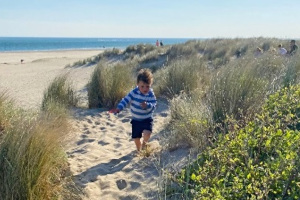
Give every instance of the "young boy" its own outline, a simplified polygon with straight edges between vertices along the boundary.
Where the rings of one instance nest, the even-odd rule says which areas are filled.
[[[156,105],[156,98],[151,86],[153,82],[153,75],[149,69],[141,69],[138,74],[137,79],[137,87],[128,93],[120,102],[115,110],[115,114],[121,112],[129,103],[132,116],[131,125],[132,123],[132,138],[134,141],[138,152],[145,147],[149,139],[152,132],[153,120],[153,113],[155,109]],[[141,144],[141,139],[143,136],[143,141]]]

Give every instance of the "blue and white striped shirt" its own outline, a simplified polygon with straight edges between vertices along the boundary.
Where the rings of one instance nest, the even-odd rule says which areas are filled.
[[[149,92],[145,95],[140,92],[138,87],[136,87],[136,88],[129,92],[120,102],[117,107],[120,111],[124,109],[129,103],[132,116],[133,119],[136,120],[140,121],[148,118],[152,118],[153,117],[153,113],[155,109],[157,100],[156,99],[155,95],[152,88],[150,88]],[[144,110],[139,103],[143,103],[141,102],[146,102],[147,106]]]

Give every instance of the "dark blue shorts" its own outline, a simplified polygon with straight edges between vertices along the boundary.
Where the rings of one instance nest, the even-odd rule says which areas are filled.
[[[133,140],[135,138],[141,138],[142,136],[142,134],[144,130],[148,130],[148,131],[152,132],[153,124],[153,119],[151,118],[146,119],[141,121],[138,121],[133,119],[131,122],[132,126],[132,136]]]

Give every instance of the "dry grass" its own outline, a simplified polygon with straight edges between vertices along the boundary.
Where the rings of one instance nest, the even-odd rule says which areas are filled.
[[[198,88],[203,88],[208,83],[209,79],[209,74],[205,64],[201,59],[194,58],[187,60],[179,60],[172,63],[164,68],[158,70],[156,74],[155,73],[156,81],[154,87],[157,94],[171,98],[179,94],[183,91],[189,93],[194,90]]]
[[[204,149],[210,144],[214,138],[214,133],[210,131],[211,123],[211,118],[209,110],[206,107],[202,100],[204,92],[199,90],[200,91],[194,91],[193,94],[188,95],[184,93],[177,97],[171,100],[171,108],[170,106],[171,114],[171,119],[170,125],[172,129],[168,146],[169,149],[175,149],[181,146],[195,147],[199,149]]]
[[[6,118],[10,125],[5,127],[0,145],[0,199],[26,199],[30,200],[43,199],[60,199],[66,197],[72,197],[72,199],[79,199],[78,194],[68,191],[75,188],[69,176],[68,171],[67,157],[63,149],[65,138],[70,131],[70,124],[68,123],[67,112],[57,107],[55,112],[53,107],[47,107],[48,110],[39,114],[37,113],[31,113],[27,111],[17,110],[12,107],[10,112],[15,114],[12,116],[0,115]],[[65,108],[63,105],[61,108]]]
[[[41,112],[18,110],[3,92],[0,96],[0,122],[1,126],[0,149],[0,199],[26,199],[30,200],[43,199],[80,199],[79,195],[80,191],[75,185],[70,177],[66,154],[63,149],[66,136],[70,133],[71,129],[68,118],[68,106],[76,104],[74,93],[70,85],[67,81],[67,76],[64,75],[57,78],[53,81],[45,92]]]
[[[76,106],[78,102],[78,98],[76,94],[75,95],[75,91],[72,86],[72,85],[68,80],[68,76],[69,75],[65,74],[55,78],[44,93],[41,109],[46,110],[48,106],[50,106],[53,104],[57,104],[61,106],[63,106],[67,108],[72,106]]]
[[[256,70],[251,64],[247,64],[247,60],[245,63],[238,63],[235,65],[231,65],[221,69],[213,76],[207,95],[207,103],[209,108],[211,109],[213,120],[216,123],[223,123],[227,116],[232,116],[233,114],[234,119],[239,120],[241,116],[253,116],[253,115],[264,100],[265,96],[267,92],[268,80],[257,76]]]
[[[129,91],[134,85],[134,82],[132,74],[132,67],[125,65],[118,64],[114,65],[106,65],[99,63],[95,69],[88,84],[88,93],[89,107],[106,107],[111,108],[115,106]]]
[[[1,137],[5,129],[6,129],[10,126],[11,126],[10,120],[15,114],[13,109],[12,108],[12,100],[8,98],[7,92],[3,91],[1,91],[0,94],[0,144],[1,142]]]
[[[217,139],[216,132],[221,132],[226,133],[230,127],[230,120],[237,120],[241,126],[246,118],[251,119],[258,111],[267,96],[277,90],[288,85],[299,83],[299,58],[279,56],[273,48],[278,42],[278,40],[255,38],[257,39],[211,40],[201,42],[197,41],[191,41],[186,44],[190,47],[195,47],[203,56],[196,55],[191,57],[187,62],[174,62],[175,65],[171,64],[158,71],[156,77],[155,89],[160,95],[169,97],[171,100],[171,113],[172,121],[171,126],[170,149],[184,143],[187,145],[202,149],[212,142]],[[226,56],[233,56],[237,46],[241,46],[243,54],[240,58],[233,58],[217,67],[208,60]],[[255,57],[251,48],[255,49],[256,45],[262,45],[266,50],[261,57]],[[222,49],[229,49],[216,57],[215,57]],[[196,60],[197,65],[190,64],[192,60]]]

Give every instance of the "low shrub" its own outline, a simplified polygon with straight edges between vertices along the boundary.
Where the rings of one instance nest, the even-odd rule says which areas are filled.
[[[269,96],[260,113],[243,128],[236,126],[234,130],[225,135],[220,135],[220,139],[209,149],[200,154],[197,160],[191,165],[187,166],[177,178],[176,181],[178,185],[176,192],[179,192],[179,187],[183,195],[188,199],[300,199],[300,132],[300,86],[298,85],[285,88],[274,94]]]

